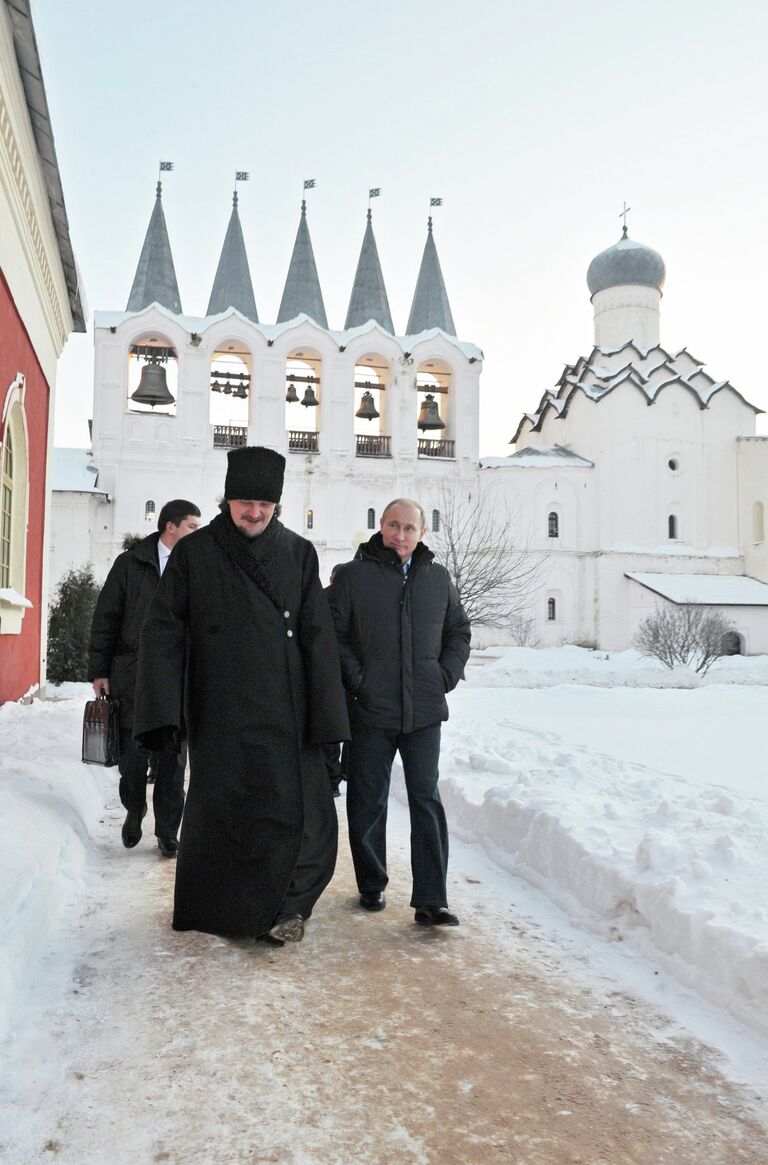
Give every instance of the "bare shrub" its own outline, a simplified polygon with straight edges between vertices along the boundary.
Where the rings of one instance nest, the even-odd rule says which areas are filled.
[[[727,637],[735,631],[735,627],[720,610],[706,608],[687,602],[679,605],[661,605],[640,624],[633,641],[635,648],[644,655],[658,659],[670,669],[680,664],[692,667],[699,675],[704,675],[718,658],[729,654]]]
[[[523,647],[537,648],[541,646],[541,638],[537,631],[535,618],[530,616],[513,614],[509,618],[506,629],[513,645]]]

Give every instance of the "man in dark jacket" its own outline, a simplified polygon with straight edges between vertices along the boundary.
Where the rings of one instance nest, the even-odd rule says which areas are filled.
[[[332,622],[319,579],[317,556],[311,543],[285,528],[274,514],[282,492],[285,459],[273,450],[245,446],[229,452],[223,512],[177,548],[153,600],[142,634],[136,695],[135,732],[146,747],[158,746],[186,720],[190,755],[190,778],[176,874],[173,926],[221,935],[300,941],[305,922],[334,872],[337,843],[337,818],[321,745],[348,738],[349,727]]]
[[[343,682],[354,701],[350,717],[353,736],[347,750],[347,809],[350,843],[362,908],[372,911],[384,909],[386,883],[386,824],[391,768],[396,751],[401,754],[411,819],[412,904],[417,924],[458,926],[459,919],[447,909],[448,832],[438,787],[441,722],[449,717],[445,696],[462,678],[470,647],[470,625],[446,569],[438,564],[422,540],[426,530],[423,510],[417,502],[397,498],[383,510],[379,532],[360,548],[356,560],[337,570],[329,595],[339,645]]]
[[[184,537],[198,529],[201,512],[193,502],[176,498],[162,506],[158,520],[158,531],[135,544],[115,560],[96,603],[89,647],[89,676],[97,695],[104,693],[118,699],[120,720],[119,795],[127,813],[122,829],[123,844],[128,848],[136,847],[142,835],[141,822],[147,811],[146,794],[150,758],[146,749],[138,746],[133,737],[134,690],[141,628],[151,601],[174,546]],[[158,845],[163,856],[174,857],[178,848],[177,835],[184,805],[185,746],[174,740],[152,758],[154,772],[153,807]]]

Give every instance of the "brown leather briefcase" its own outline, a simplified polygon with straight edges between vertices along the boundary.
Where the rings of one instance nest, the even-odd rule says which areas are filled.
[[[101,696],[86,703],[84,713],[82,743],[82,762],[88,764],[96,764],[108,767],[114,766],[118,763],[119,749],[119,704],[117,700],[106,696]]]

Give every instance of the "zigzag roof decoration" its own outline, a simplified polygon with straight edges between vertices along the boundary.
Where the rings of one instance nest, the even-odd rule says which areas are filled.
[[[705,409],[718,392],[728,388],[758,414],[763,411],[750,403],[727,381],[715,381],[704,369],[704,365],[684,348],[675,353],[669,353],[659,345],[643,351],[631,340],[619,348],[611,349],[595,347],[588,357],[580,357],[574,365],[566,365],[554,389],[545,392],[535,413],[525,413],[511,442],[516,442],[526,421],[530,423],[534,431],[540,431],[545,417],[551,413],[564,418],[575,392],[580,392],[596,403],[624,384],[630,384],[644,395],[648,405],[653,405],[663,390],[674,384],[680,385],[693,394],[700,408]]]

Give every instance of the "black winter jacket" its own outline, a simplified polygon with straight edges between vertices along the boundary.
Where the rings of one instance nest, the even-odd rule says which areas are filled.
[[[120,700],[120,725],[129,729],[133,728],[134,697],[140,634],[149,606],[160,580],[157,546],[160,537],[157,531],[117,557],[111,568],[96,603],[89,646],[88,680],[109,677],[111,695]]]
[[[354,700],[353,725],[356,713],[364,724],[403,734],[436,724],[448,718],[446,695],[462,679],[470,648],[470,625],[446,568],[439,564],[424,543],[417,543],[407,577],[396,551],[384,547],[380,532],[361,546],[356,559],[338,569],[328,594],[338,639],[343,683]]]

